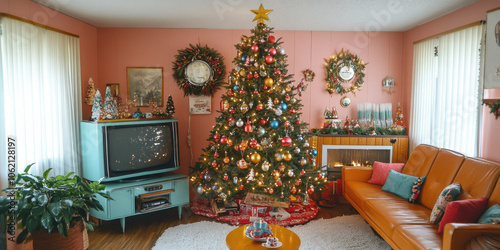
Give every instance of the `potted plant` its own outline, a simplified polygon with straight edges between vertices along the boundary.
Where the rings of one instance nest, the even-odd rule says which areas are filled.
[[[95,197],[99,195],[109,199],[109,195],[103,192],[104,186],[97,182],[88,182],[72,172],[64,176],[60,175],[53,177],[48,177],[51,169],[46,170],[42,176],[33,175],[28,173],[33,164],[29,164],[26,168],[24,172],[17,175],[15,182],[17,192],[15,196],[18,201],[17,215],[16,219],[23,231],[17,236],[17,243],[23,242],[30,233],[33,235],[33,240],[34,248],[37,249],[37,239],[45,240],[51,243],[55,243],[55,238],[66,239],[73,232],[77,232],[77,240],[83,241],[83,228],[93,232],[95,223],[89,219],[89,209],[103,210],[103,207]],[[59,249],[63,245],[56,245]],[[44,233],[51,236],[44,235]]]

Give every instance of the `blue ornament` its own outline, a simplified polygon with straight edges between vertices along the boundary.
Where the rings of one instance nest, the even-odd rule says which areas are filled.
[[[241,57],[241,61],[243,61],[243,62],[246,60],[246,56],[244,55],[242,56]]]
[[[273,120],[270,124],[271,128],[275,129],[278,128],[279,124],[279,122],[275,120]]]
[[[215,185],[213,187],[212,185],[212,190],[215,191],[219,188],[217,187],[219,186]]]
[[[238,91],[239,89],[239,85],[235,85],[234,87],[233,85],[233,91]]]
[[[319,152],[315,149],[314,149],[311,151],[312,155],[316,156],[318,153]]]
[[[282,103],[280,106],[280,109],[283,111],[287,110],[287,104],[286,103]]]

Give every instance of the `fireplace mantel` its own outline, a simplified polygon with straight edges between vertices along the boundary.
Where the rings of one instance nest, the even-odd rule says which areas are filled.
[[[322,157],[323,145],[369,145],[392,146],[392,163],[406,163],[408,158],[408,136],[404,135],[376,136],[343,135],[319,135],[312,138],[312,146],[316,146],[318,153],[316,160],[316,163],[318,167],[322,165]]]

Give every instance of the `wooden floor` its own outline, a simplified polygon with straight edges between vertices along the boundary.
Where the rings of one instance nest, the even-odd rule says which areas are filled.
[[[143,249],[151,249],[157,240],[167,228],[176,226],[180,224],[185,224],[203,221],[217,221],[217,220],[193,214],[189,208],[185,207],[183,211],[182,219],[178,221],[177,208],[170,209],[137,216],[130,217],[126,219],[126,230],[123,234],[119,220],[107,221],[103,221],[102,226],[98,227],[94,232],[89,232],[89,241],[90,245],[89,249],[95,250],[100,249],[132,249],[136,250]],[[320,211],[315,219],[324,218],[332,218],[338,216],[356,214],[356,211],[348,204],[344,203],[340,203],[332,208],[327,208],[321,207]]]

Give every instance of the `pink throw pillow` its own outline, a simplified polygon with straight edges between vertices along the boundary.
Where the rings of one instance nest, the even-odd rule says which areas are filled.
[[[369,179],[368,183],[380,185],[384,185],[391,169],[397,172],[401,173],[402,170],[404,166],[404,163],[384,163],[376,161],[375,160],[373,167],[372,175],[370,181]]]
[[[437,233],[442,234],[444,229],[445,225],[449,223],[475,223],[479,221],[480,216],[484,213],[487,206],[488,200],[487,198],[481,198],[479,199],[475,199],[459,200],[450,202],[447,206],[443,217],[441,220]]]

